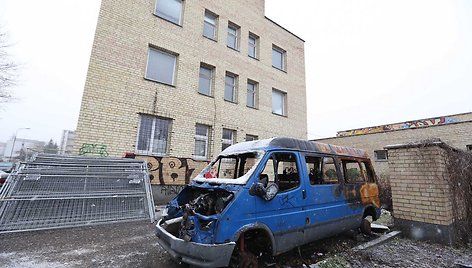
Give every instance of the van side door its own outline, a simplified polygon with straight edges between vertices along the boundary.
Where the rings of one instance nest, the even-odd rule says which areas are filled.
[[[276,245],[276,252],[280,253],[303,244],[304,240],[305,214],[304,210],[305,202],[304,198],[306,194],[300,177],[301,166],[298,152],[282,151],[273,151],[265,159],[262,170],[258,175],[259,182],[267,183],[271,182],[277,184],[279,189],[277,194],[272,200],[268,201],[255,195],[256,205],[256,215],[258,222],[265,224],[273,233]]]
[[[306,153],[304,156],[304,170],[307,196],[306,217],[305,242],[306,243],[336,234],[342,229],[344,224],[346,200],[343,194],[343,186],[340,182],[338,166],[334,157],[332,156]]]

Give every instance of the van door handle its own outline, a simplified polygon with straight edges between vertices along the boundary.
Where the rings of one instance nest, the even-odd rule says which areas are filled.
[[[307,190],[302,190],[302,193],[303,199],[306,199],[307,196],[306,191]]]

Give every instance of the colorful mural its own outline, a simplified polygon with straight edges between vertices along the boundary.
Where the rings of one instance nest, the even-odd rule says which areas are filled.
[[[160,185],[185,185],[189,183],[191,179],[199,173],[208,163],[205,161],[196,161],[190,158],[163,157],[149,156],[142,156],[136,155],[135,158],[141,160],[145,160],[148,164],[148,169],[150,174],[151,184]]]
[[[341,131],[337,133],[337,137],[343,137],[350,136],[367,134],[376,133],[380,133],[394,130],[415,128],[447,124],[458,122],[455,118],[449,117],[439,117],[437,118],[425,119],[405,122],[401,123],[385,125],[358,129],[353,130]]]

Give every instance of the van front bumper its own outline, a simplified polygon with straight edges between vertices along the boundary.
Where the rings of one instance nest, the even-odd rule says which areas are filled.
[[[204,244],[192,242],[188,242],[174,236],[168,232],[161,226],[162,219],[158,221],[156,228],[156,235],[159,243],[175,260],[202,267],[224,267],[228,266],[232,254],[236,243],[232,242],[221,244]]]

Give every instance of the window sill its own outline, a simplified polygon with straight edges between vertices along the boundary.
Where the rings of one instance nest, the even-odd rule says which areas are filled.
[[[283,69],[281,69],[277,67],[272,65],[273,68],[283,72],[286,73],[287,73],[287,71]]]
[[[278,116],[288,118],[288,116],[286,115],[279,114],[272,112],[272,114]]]
[[[183,25],[179,24],[180,23],[175,23],[175,22],[160,16],[158,14],[154,13],[152,14],[157,17],[158,17],[158,18],[163,20],[172,24],[180,27],[183,28]]]
[[[234,48],[230,46],[228,46],[226,47],[234,51],[239,52],[241,51],[237,48]]]
[[[198,94],[202,96],[213,98],[215,97],[212,95],[205,94],[198,91],[197,92]]]
[[[192,156],[192,159],[198,161],[208,161],[208,158],[207,157],[199,156]]]
[[[231,103],[237,105],[238,103],[237,102],[225,99],[223,100],[226,102]]]
[[[258,110],[260,110],[256,107],[254,107],[246,105],[246,107],[251,109]]]
[[[375,159],[375,162],[388,162],[388,159]]]
[[[212,38],[204,35],[202,35],[204,38],[210,40],[214,42],[217,42],[217,39],[216,38]]]
[[[136,151],[135,154],[139,156],[143,156],[158,157],[164,157],[169,156],[169,153],[159,154],[160,153],[155,153],[140,151]]]
[[[156,83],[163,85],[168,86],[175,88],[177,87],[174,85],[163,82],[162,82],[152,79],[145,77],[144,76],[144,80],[145,80]]]
[[[255,60],[260,61],[260,59],[259,58],[248,55],[248,57]],[[275,67],[274,66],[274,68],[275,68]]]

